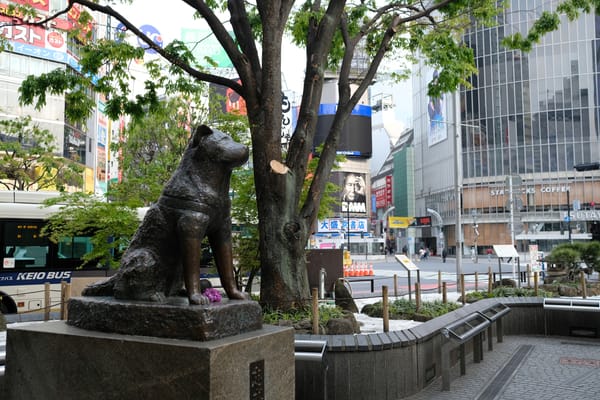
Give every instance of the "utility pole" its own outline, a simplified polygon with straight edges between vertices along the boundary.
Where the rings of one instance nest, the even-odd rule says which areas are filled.
[[[458,88],[454,94],[453,108],[454,114],[454,181],[455,203],[456,208],[455,212],[456,216],[455,230],[456,248],[456,272],[457,292],[461,292],[461,285],[460,280],[462,273],[462,231],[462,203],[461,194],[462,170],[461,166],[462,158],[459,153],[462,145],[461,142],[461,127],[459,123],[460,119],[459,102],[460,104],[460,92]]]

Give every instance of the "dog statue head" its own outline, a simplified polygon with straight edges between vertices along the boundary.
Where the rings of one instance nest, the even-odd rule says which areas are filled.
[[[249,151],[248,147],[239,143],[234,141],[231,137],[223,132],[216,129],[212,129],[205,125],[199,125],[195,130],[190,141],[188,148],[196,151],[197,157],[207,157],[214,162],[223,163],[233,168],[243,165],[248,159],[249,155]]]

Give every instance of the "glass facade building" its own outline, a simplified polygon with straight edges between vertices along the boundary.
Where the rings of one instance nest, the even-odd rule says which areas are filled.
[[[421,231],[421,240],[431,248],[440,247],[438,229],[443,231],[447,247],[454,248],[457,199],[460,193],[462,216],[462,241],[466,249],[475,249],[482,255],[493,244],[516,244],[519,251],[526,251],[532,243],[544,252],[564,240],[590,240],[591,224],[600,219],[600,176],[597,171],[578,172],[573,169],[576,164],[600,161],[599,127],[600,109],[600,16],[583,15],[572,23],[563,17],[559,30],[546,36],[527,53],[504,48],[500,41],[506,36],[518,32],[525,34],[541,13],[556,6],[556,1],[532,0],[512,0],[509,7],[497,20],[496,27],[474,26],[463,38],[473,50],[478,73],[469,80],[472,86],[438,99],[442,104],[434,104],[426,95],[426,85],[437,73],[421,66],[414,86],[415,126],[417,153],[421,156],[415,160],[415,198],[422,214],[429,208],[438,210],[444,221],[441,227]],[[454,151],[454,138],[459,138],[458,153]],[[433,108],[440,109],[435,116],[427,112]],[[457,183],[453,175],[457,165],[459,170]]]

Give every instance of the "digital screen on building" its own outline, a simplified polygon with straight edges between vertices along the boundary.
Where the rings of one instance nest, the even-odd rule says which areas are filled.
[[[432,226],[432,220],[430,216],[423,216],[421,217],[415,217],[415,219],[413,225],[414,226],[422,226],[426,227],[428,226]]]
[[[338,143],[337,153],[352,157],[371,158],[372,152],[371,106],[357,105],[352,111],[342,129]],[[328,134],[333,123],[337,106],[336,104],[320,104],[316,132],[313,151],[324,142]]]

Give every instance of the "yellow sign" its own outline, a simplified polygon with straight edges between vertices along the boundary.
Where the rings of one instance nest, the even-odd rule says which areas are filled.
[[[388,219],[388,228],[406,228],[413,222],[415,218],[413,217],[399,217],[389,216]]]

